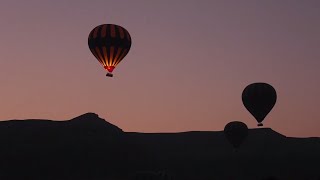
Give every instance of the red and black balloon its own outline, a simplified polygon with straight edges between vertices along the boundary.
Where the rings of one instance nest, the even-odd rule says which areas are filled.
[[[111,74],[112,72],[128,53],[131,47],[131,37],[128,31],[124,28],[118,25],[112,24],[103,24],[94,28],[90,33],[88,39],[88,44],[91,52],[107,71]]]

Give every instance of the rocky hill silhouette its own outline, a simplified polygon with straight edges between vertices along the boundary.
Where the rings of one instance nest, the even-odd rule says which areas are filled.
[[[274,176],[280,179],[314,179],[320,177],[320,138],[299,138],[287,137],[268,128],[250,129],[248,137],[236,153],[225,137],[222,131],[217,132],[211,131],[171,133],[148,133],[124,132],[116,126],[109,123],[94,113],[87,113],[70,120],[63,121],[41,120],[12,120],[0,122],[0,180],[20,179],[29,180],[80,180],[133,179],[135,172],[154,172],[159,171],[169,173],[174,179],[183,180],[243,179],[261,179],[268,176]]]

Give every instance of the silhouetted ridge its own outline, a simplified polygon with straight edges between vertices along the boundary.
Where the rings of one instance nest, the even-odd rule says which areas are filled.
[[[0,122],[0,179],[7,180],[24,179],[28,180],[47,179],[55,180],[72,179],[86,180],[93,179],[98,179],[91,176],[100,176],[105,177],[117,172],[115,169],[119,169],[120,164],[116,162],[124,156],[121,153],[123,141],[122,135],[124,134],[121,129],[102,119],[97,115],[93,113],[87,113],[72,119],[64,121],[56,121],[36,119],[28,120],[12,120]],[[98,175],[92,171],[99,171]],[[101,170],[105,168],[109,171]]]
[[[270,128],[256,128],[254,129],[249,129],[249,132],[254,133],[255,136],[263,135],[267,134],[269,137],[278,138],[286,138],[286,136],[279,133]]]
[[[94,119],[100,119],[99,115],[95,114],[97,113],[87,112],[89,113],[86,113],[72,119],[91,119],[89,118]]]
[[[124,132],[116,126],[104,120],[94,113],[87,113],[65,121],[37,120],[13,120],[0,122],[0,180],[13,180],[17,179],[32,180],[69,180],[116,179],[127,180],[137,172],[165,172],[173,176],[177,180],[182,180],[237,179],[240,175],[240,179],[253,180],[261,179],[272,175],[284,179],[298,180],[318,177],[320,157],[320,138],[299,138],[287,137],[269,128],[249,129],[247,137],[236,153],[222,131],[196,131],[172,133],[150,133]]]
[[[104,119],[100,118],[97,114],[89,112],[74,118],[68,121],[69,125],[79,128],[92,129],[103,131],[107,131],[111,133],[122,133],[123,131],[118,127],[108,122]]]
[[[62,121],[58,121],[39,119],[14,120],[2,121],[0,123],[0,131],[2,130],[14,133],[22,132],[27,133],[33,134],[33,136],[35,132],[41,132],[46,133],[49,131],[53,133],[61,133],[61,131],[74,131],[78,130],[83,131],[95,131],[95,132],[99,131],[102,133],[112,134],[114,133],[118,134],[123,132],[121,129],[99,117],[96,113],[86,113],[70,120]]]

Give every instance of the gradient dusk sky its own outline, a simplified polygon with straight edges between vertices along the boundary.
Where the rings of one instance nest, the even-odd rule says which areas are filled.
[[[320,136],[320,49],[320,0],[314,0],[153,0],[0,0],[0,80],[1,84],[0,95],[0,120],[21,119],[43,119],[66,120],[88,112],[93,112],[126,131],[149,132],[213,131],[221,131],[228,122],[236,120],[243,121],[250,128],[257,128],[257,123],[242,104],[241,97],[242,90],[249,84],[255,82],[266,82],[274,86],[278,94],[278,102],[264,121],[265,126],[287,136],[302,137]],[[130,52],[115,70],[113,78],[106,78],[106,72],[91,53],[88,47],[88,35],[93,28],[101,24],[118,24],[127,29],[132,36],[132,46]]]

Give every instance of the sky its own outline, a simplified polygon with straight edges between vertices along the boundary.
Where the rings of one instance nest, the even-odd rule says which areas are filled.
[[[0,120],[23,119],[38,119],[67,120],[88,112],[93,112],[127,132],[172,132],[195,131],[221,131],[229,121],[241,121],[247,124],[249,128],[257,128],[257,123],[251,114],[243,106],[241,98],[242,90],[249,84],[256,82],[265,82],[271,84],[277,91],[278,99],[275,106],[265,119],[264,125],[284,135],[294,137],[320,137],[320,117],[319,113],[320,101],[320,50],[320,0],[267,0],[263,1],[251,0],[154,0],[54,0],[1,0],[0,15]],[[132,39],[131,50],[114,71],[114,78],[105,77],[106,72],[88,49],[88,36],[91,30],[101,24],[116,24],[128,29]]]

